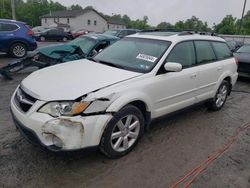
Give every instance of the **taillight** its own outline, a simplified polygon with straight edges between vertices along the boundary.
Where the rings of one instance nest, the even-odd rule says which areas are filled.
[[[235,64],[236,62],[237,66],[239,65],[239,61],[235,56],[234,60],[235,58]]]
[[[30,36],[33,36],[34,35],[33,31],[29,29],[26,34]]]

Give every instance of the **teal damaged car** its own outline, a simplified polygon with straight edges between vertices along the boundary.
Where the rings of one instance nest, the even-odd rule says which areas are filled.
[[[38,51],[35,55],[26,58],[22,60],[8,65],[0,69],[0,76],[3,76],[8,79],[11,79],[11,74],[18,72],[29,67],[35,67],[35,69],[39,69],[60,63],[71,62],[69,61],[77,60],[85,58],[90,58],[94,56],[105,48],[117,41],[120,38],[103,34],[89,34],[79,37],[72,41],[65,44],[53,45],[45,47],[38,49]]]
[[[60,63],[76,60],[84,58],[92,57],[105,48],[110,45],[117,41],[119,38],[101,34],[88,34],[90,35],[85,35],[74,40],[66,44],[55,45],[42,48],[39,51],[34,57],[33,59],[36,61],[42,62],[46,62],[51,64],[55,64]]]

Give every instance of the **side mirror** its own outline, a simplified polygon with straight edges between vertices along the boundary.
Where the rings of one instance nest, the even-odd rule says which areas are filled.
[[[182,65],[179,63],[172,62],[168,62],[166,63],[165,63],[164,67],[167,72],[180,72],[182,69]]]

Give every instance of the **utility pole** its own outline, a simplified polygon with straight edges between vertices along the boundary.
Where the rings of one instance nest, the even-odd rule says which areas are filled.
[[[241,30],[242,24],[242,23],[245,11],[247,0],[244,0],[244,3],[242,12],[242,16],[240,21],[239,30],[238,28],[238,33],[239,35]]]
[[[11,0],[12,16],[12,19],[15,20],[16,20],[15,6],[15,0]]]

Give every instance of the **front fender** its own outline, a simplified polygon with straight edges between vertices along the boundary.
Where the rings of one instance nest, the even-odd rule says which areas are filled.
[[[151,112],[153,108],[153,106],[152,102],[149,97],[142,92],[128,92],[130,93],[126,93],[119,97],[114,101],[111,104],[107,109],[106,112],[117,112],[122,108],[128,104],[135,101],[141,101],[145,103],[146,109],[149,112]]]

